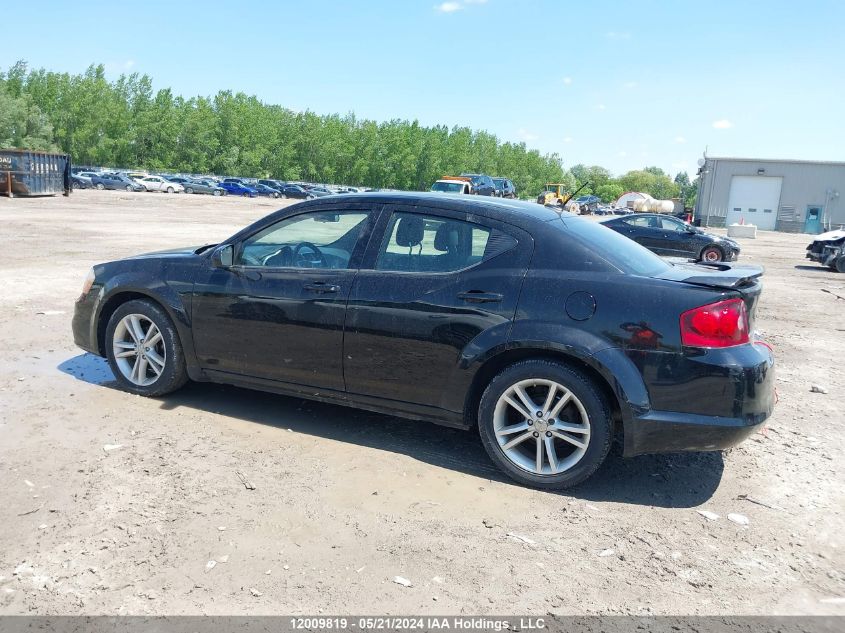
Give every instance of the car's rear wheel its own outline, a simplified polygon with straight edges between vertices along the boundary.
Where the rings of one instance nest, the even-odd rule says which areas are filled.
[[[218,196],[218,197],[222,195],[221,191],[217,190],[214,190],[213,193],[214,196]]]
[[[105,189],[105,186],[101,183],[97,183],[96,185],[96,189],[101,191]]]
[[[175,189],[172,187],[167,187],[166,192],[170,194],[171,194],[175,193]]]
[[[700,257],[701,261],[708,262],[719,262],[723,261],[725,257],[723,251],[717,246],[706,246],[702,251]]]
[[[542,360],[529,360],[516,363],[506,368],[490,382],[481,399],[478,423],[483,444],[491,458],[504,472],[519,483],[544,489],[560,489],[576,485],[591,476],[605,459],[610,448],[612,423],[609,408],[592,381],[579,372],[563,364]]]
[[[182,347],[173,322],[161,307],[149,300],[132,300],[120,306],[109,319],[105,338],[109,365],[122,387],[129,392],[145,396],[159,396],[173,391],[184,385],[187,380],[187,375]]]

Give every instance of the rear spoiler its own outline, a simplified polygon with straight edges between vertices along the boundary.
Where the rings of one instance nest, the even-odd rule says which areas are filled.
[[[696,264],[676,264],[667,272],[658,276],[659,278],[702,286],[729,289],[739,289],[752,284],[765,273],[761,266],[743,264],[739,265],[723,263],[698,263]]]

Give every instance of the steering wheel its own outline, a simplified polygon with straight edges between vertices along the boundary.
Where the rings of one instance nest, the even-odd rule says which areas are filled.
[[[313,268],[319,267],[322,268],[329,268],[328,263],[324,255],[317,246],[310,242],[304,241],[296,246],[293,251],[293,258],[294,266],[300,267]],[[305,249],[312,251],[313,257],[309,258],[301,252]]]

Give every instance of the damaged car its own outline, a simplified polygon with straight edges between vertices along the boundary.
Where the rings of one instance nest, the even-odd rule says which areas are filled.
[[[845,229],[839,229],[818,235],[807,247],[806,258],[819,263],[841,273],[845,273]]]
[[[772,349],[755,335],[755,312],[762,291],[760,267],[725,264],[670,263],[623,236],[589,220],[530,203],[490,197],[396,192],[333,195],[286,207],[248,226],[220,244],[163,251],[100,264],[89,271],[72,320],[75,343],[89,352],[106,357],[120,387],[133,394],[160,398],[192,380],[231,384],[477,431],[492,461],[518,483],[556,490],[588,479],[608,456],[612,439],[619,437],[626,455],[660,452],[722,450],[759,431],[775,405]],[[355,424],[339,413],[332,424]]]

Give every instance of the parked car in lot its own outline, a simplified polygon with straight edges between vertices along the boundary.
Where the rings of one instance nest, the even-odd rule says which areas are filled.
[[[72,176],[81,182],[81,188],[88,188],[93,187],[92,177],[99,175],[95,172],[85,171],[80,171],[72,174]]]
[[[462,173],[461,176],[470,178],[471,182],[471,193],[473,194],[487,196],[496,196],[496,186],[491,177],[487,175],[481,174]]]
[[[845,273],[845,229],[840,229],[818,235],[807,247],[806,258],[819,263],[841,273]]]
[[[179,183],[170,181],[160,176],[148,176],[136,179],[136,183],[143,185],[147,191],[169,193],[184,193],[184,187]]]
[[[511,179],[494,177],[493,181],[496,188],[496,195],[500,197],[513,199],[516,198],[516,189]]]
[[[92,184],[90,178],[85,178],[81,177],[76,174],[71,174],[72,185],[74,189],[84,189],[91,188]]]
[[[258,193],[254,188],[246,186],[239,181],[229,180],[225,180],[218,185],[229,194],[247,197],[257,197]]]
[[[430,191],[441,193],[464,194],[469,195],[471,192],[471,185],[468,179],[464,178],[453,177],[451,178],[447,177],[438,180],[432,184]]]
[[[775,406],[772,350],[753,336],[761,268],[670,263],[600,224],[529,203],[427,194],[375,194],[334,196],[290,206],[248,226],[219,244],[153,253],[97,265],[88,274],[73,314],[74,342],[85,350],[106,357],[121,387],[131,393],[159,398],[190,380],[220,382],[362,408],[464,428],[477,427],[490,458],[514,480],[541,488],[562,488],[586,480],[604,461],[615,433],[620,433],[626,455],[679,450],[720,450],[740,442],[763,425]]]
[[[280,191],[275,188],[259,183],[256,184],[251,187],[255,189],[258,195],[267,197],[278,198],[282,195]]]
[[[740,245],[732,239],[707,233],[672,216],[658,214],[637,213],[603,221],[604,226],[612,229],[644,246],[658,255],[690,258],[706,262],[719,262],[736,260],[740,252]]]
[[[215,181],[189,178],[178,176],[164,176],[165,179],[171,182],[180,184],[184,188],[184,192],[188,194],[209,194],[217,196],[227,195],[226,190],[219,186]]]
[[[316,197],[308,192],[308,191],[299,185],[292,184],[288,184],[283,187],[282,192],[285,197],[300,199],[311,199]]]
[[[186,193],[193,194],[208,194],[216,196],[223,196],[228,195],[227,190],[214,181],[209,180],[195,179],[182,183]]]
[[[91,177],[93,187],[99,190],[109,189],[110,190],[122,190],[138,192],[145,191],[145,187],[126,176],[122,174],[112,173],[101,173]]]
[[[256,184],[261,184],[273,188],[281,193],[286,183],[277,180],[269,179],[259,179]]]
[[[318,186],[312,186],[307,189],[307,192],[313,197],[323,197],[327,196],[334,195],[334,192],[324,187]]]

